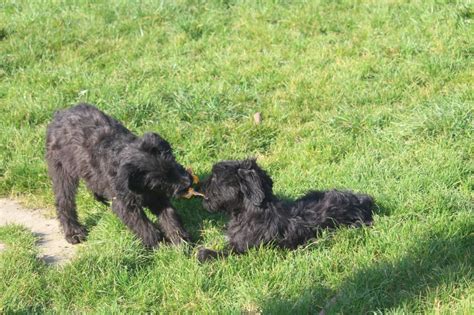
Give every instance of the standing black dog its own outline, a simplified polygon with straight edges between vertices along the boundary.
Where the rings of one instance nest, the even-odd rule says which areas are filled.
[[[214,165],[210,177],[202,183],[202,187],[205,197],[203,204],[206,209],[211,212],[222,210],[230,215],[230,221],[227,226],[227,234],[230,246],[229,251],[218,252],[204,248],[199,250],[197,258],[201,261],[227,255],[228,252],[243,253],[252,247],[272,243],[280,247],[292,249],[315,237],[320,229],[331,228],[341,225],[358,226],[372,224],[372,209],[374,205],[373,200],[370,196],[335,190],[310,192],[296,201],[286,203],[277,199],[274,195],[272,189],[273,184],[271,179],[264,170],[260,168],[254,160],[224,161]]]
[[[183,228],[179,218],[169,201],[169,197],[183,195],[192,184],[193,180],[190,174],[175,160],[169,143],[155,133],[146,133],[140,138],[134,135],[120,123],[89,104],[80,104],[68,109],[57,112],[47,129],[46,150],[46,158],[56,200],[57,214],[67,241],[73,244],[81,242],[86,239],[86,230],[78,221],[75,200],[79,180],[83,179],[97,200],[107,204],[112,200],[112,209],[118,216],[143,242],[146,247],[154,247],[165,238],[175,244],[189,239],[189,234]],[[148,207],[159,219],[157,227],[145,215],[142,207]]]

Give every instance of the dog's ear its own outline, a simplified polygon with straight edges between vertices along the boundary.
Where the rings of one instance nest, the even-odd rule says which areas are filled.
[[[155,133],[150,132],[144,134],[141,140],[140,148],[144,151],[154,154],[158,154],[159,153],[167,155],[168,154],[172,154],[172,150],[170,144],[159,135]]]
[[[238,172],[240,188],[245,198],[249,201],[255,206],[259,207],[262,203],[264,201],[265,195],[262,185],[262,183],[258,175],[254,169],[248,169],[247,165],[243,165],[243,168],[238,169],[237,174]]]
[[[240,168],[248,170],[253,169],[255,169],[257,166],[256,162],[256,158],[248,158],[250,159],[243,160],[240,164]]]
[[[137,166],[130,163],[125,164],[120,166],[117,177],[118,181],[121,184],[120,189],[123,190],[126,188],[131,191],[138,194],[144,193],[146,190],[146,171],[140,170]]]
[[[140,194],[145,192],[146,190],[146,181],[145,172],[137,170],[138,171],[130,173],[128,179],[128,188],[132,191]]]

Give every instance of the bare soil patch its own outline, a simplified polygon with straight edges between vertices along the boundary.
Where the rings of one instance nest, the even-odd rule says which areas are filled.
[[[15,224],[22,225],[31,230],[38,240],[37,244],[39,247],[39,258],[50,264],[61,265],[67,262],[73,257],[75,250],[74,246],[66,242],[63,235],[58,221],[54,219],[49,219],[44,216],[41,209],[30,210],[24,208],[15,201],[8,199],[0,199],[0,226],[11,224]],[[0,251],[4,250],[6,246],[0,243]]]

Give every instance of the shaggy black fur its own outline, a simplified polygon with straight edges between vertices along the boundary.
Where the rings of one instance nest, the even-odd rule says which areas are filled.
[[[183,195],[192,184],[192,177],[180,164],[176,162],[169,143],[155,133],[146,133],[140,138],[134,135],[120,123],[89,104],[80,104],[69,109],[57,112],[47,129],[46,150],[46,158],[56,200],[57,214],[67,241],[73,244],[81,242],[86,239],[86,230],[78,221],[75,200],[79,180],[83,179],[97,200],[107,204],[112,200],[112,210],[133,232],[141,238],[145,246],[154,247],[165,238],[173,243],[179,243],[183,240],[189,240],[189,236],[182,226],[179,218],[169,201],[169,197]],[[146,216],[142,207],[148,207],[159,219],[157,227]]]
[[[255,160],[246,160],[242,161],[224,161],[214,165],[210,177],[203,182],[202,189],[206,197],[202,203],[209,212],[224,211],[230,215],[230,220],[227,226],[227,234],[229,241],[229,251],[221,252],[216,252],[209,249],[201,249],[198,253],[198,260],[203,261],[220,256],[224,256],[229,252],[242,253],[253,247],[271,243],[283,248],[293,249],[316,236],[321,229],[332,228],[341,225],[358,226],[372,224],[372,218],[373,198],[367,195],[335,190],[325,191],[313,191],[293,202],[284,202],[277,199],[274,195],[272,189],[273,184],[271,178],[256,164]]]

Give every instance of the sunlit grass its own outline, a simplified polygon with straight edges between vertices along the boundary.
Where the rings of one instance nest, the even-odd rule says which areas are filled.
[[[81,102],[93,103],[137,133],[157,131],[172,143],[178,160],[202,176],[208,173],[213,162],[253,156],[272,174],[278,196],[295,198],[309,189],[346,188],[369,193],[377,199],[378,209],[373,229],[344,229],[323,235],[316,242],[293,252],[263,248],[244,255],[200,266],[194,257],[195,247],[165,247],[147,252],[110,211],[92,199],[82,186],[78,200],[79,215],[91,231],[88,241],[81,245],[75,260],[61,269],[46,266],[35,259],[34,238],[25,230],[13,226],[0,228],[0,241],[9,245],[0,257],[0,312],[176,312],[227,313],[255,312],[280,313],[315,313],[326,307],[328,312],[354,314],[369,312],[398,313],[471,313],[473,306],[473,163],[473,8],[469,1],[318,1],[275,1],[53,1],[49,3],[30,1],[4,1],[0,6],[0,195],[22,199],[27,205],[53,208],[53,199],[44,161],[44,133],[55,110]],[[223,247],[223,217],[205,213],[198,200],[174,202],[199,246]],[[253,124],[253,113],[262,112],[262,124]]]

